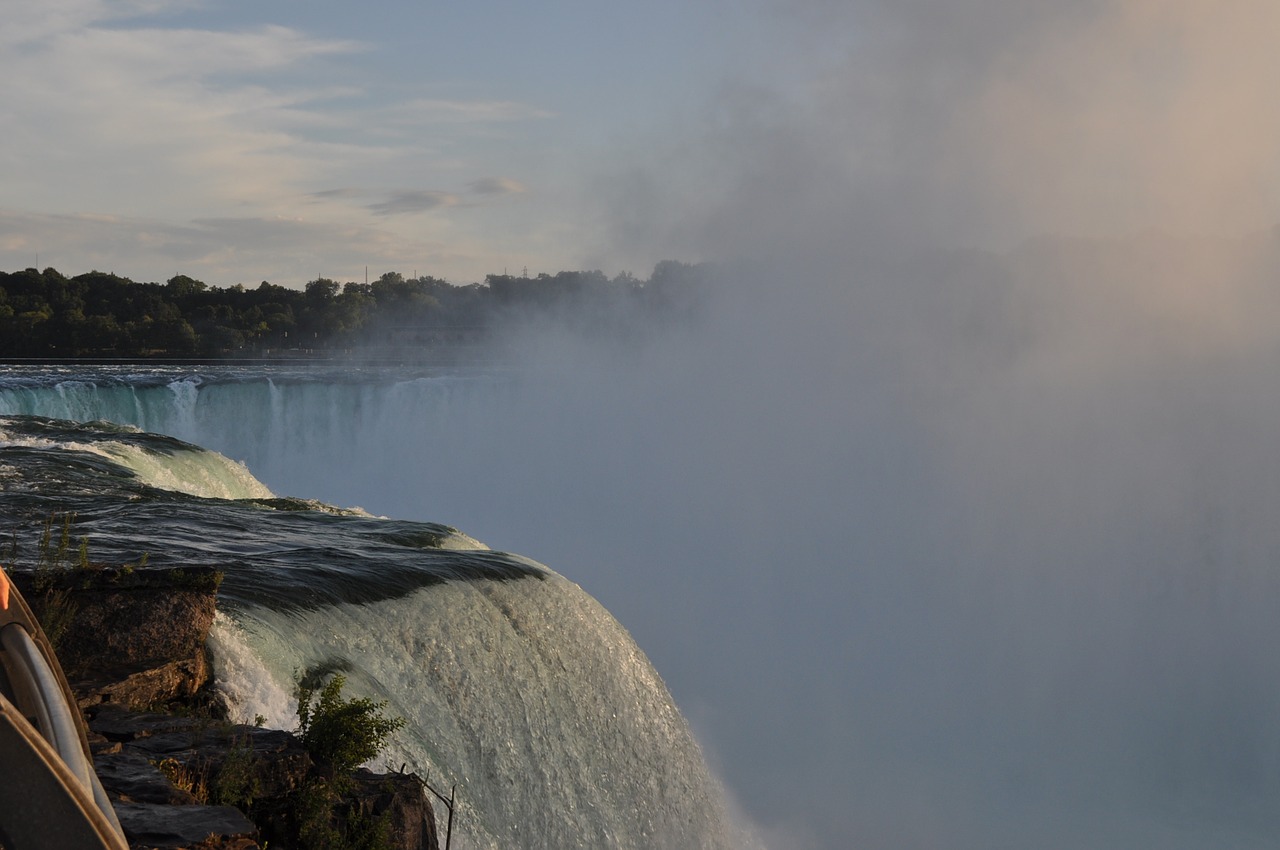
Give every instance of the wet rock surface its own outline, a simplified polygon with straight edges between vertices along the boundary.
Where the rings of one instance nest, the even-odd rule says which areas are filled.
[[[94,736],[95,768],[134,848],[258,847],[260,840],[282,848],[308,845],[299,835],[331,830],[333,835],[382,836],[380,846],[406,850],[437,850],[434,816],[418,778],[410,774],[378,774],[362,769],[350,776],[334,777],[317,767],[294,734],[215,720],[136,711],[106,703],[89,710],[89,727]]]
[[[213,839],[220,841],[235,840],[243,847],[260,847],[256,840],[257,829],[237,808],[227,806],[189,805],[169,805],[115,802],[114,807],[131,845],[152,848],[188,848]]]

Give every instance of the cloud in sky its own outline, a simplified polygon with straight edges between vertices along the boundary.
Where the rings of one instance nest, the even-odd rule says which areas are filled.
[[[480,195],[500,195],[524,193],[527,189],[524,185],[513,179],[501,177],[484,177],[471,181],[467,187],[474,193]]]
[[[391,120],[402,123],[463,123],[519,121],[555,117],[551,111],[512,101],[461,101],[432,99],[412,101],[395,106],[393,115],[388,116]]]
[[[313,280],[320,275],[346,282],[363,280],[364,258],[376,258],[367,264],[377,273],[463,266],[485,251],[487,245],[461,233],[455,238],[406,237],[392,229],[351,222],[277,217],[213,217],[174,222],[124,216],[73,214],[25,214],[0,211],[0,253],[11,260],[11,268],[25,268],[39,263],[69,274],[93,269],[117,273],[142,281],[164,281],[178,272],[221,285]]]
[[[445,242],[477,253],[447,252],[451,266],[432,269],[437,275],[478,278],[495,262],[483,249],[484,213],[473,211],[451,221],[439,220],[428,234],[403,229],[407,213],[433,211],[442,216],[458,204],[455,193],[412,189],[354,190],[345,198],[331,186],[479,185],[510,190],[518,181],[469,175],[494,173],[501,151],[467,139],[472,127],[543,120],[550,112],[512,100],[408,97],[394,104],[374,86],[379,71],[369,63],[377,45],[351,39],[318,37],[292,25],[264,24],[217,28],[169,25],[171,15],[197,6],[179,1],[120,4],[81,0],[38,5],[6,2],[0,70],[8,82],[0,94],[0,116],[8,127],[0,161],[6,172],[0,203],[10,222],[24,222],[0,246],[42,241],[43,256],[60,256],[68,274],[105,261],[121,273],[146,279],[172,273],[170,259],[151,249],[144,233],[210,232],[194,222],[219,220],[304,221],[317,235],[331,228],[383,234],[347,260],[349,265],[402,262],[405,255],[422,267],[441,255],[428,246]],[[289,263],[267,259],[261,269],[237,268],[233,277],[269,278],[300,286]],[[84,216],[115,217],[112,240],[94,245]],[[16,268],[34,261],[32,257],[0,254],[0,264]],[[368,251],[380,245],[402,245],[394,254]],[[309,248],[320,256],[333,245],[317,242]],[[127,228],[137,228],[137,239],[120,238]],[[221,254],[236,255],[238,246],[227,245]],[[381,195],[372,203],[355,198]]]
[[[320,167],[296,126],[323,92],[301,87],[270,87],[250,78],[356,50],[353,43],[312,39],[284,26],[229,32],[100,26],[101,19],[89,18],[83,25],[54,32],[23,50],[7,52],[0,63],[9,82],[0,101],[14,128],[4,149],[12,178],[0,192],[0,205],[11,210],[50,213],[108,213],[174,223],[200,216],[231,214],[247,205],[268,216],[286,212],[281,203]]]
[[[369,205],[369,209],[379,216],[396,215],[418,213],[456,205],[458,201],[456,196],[444,192],[428,190],[407,190],[393,193],[385,200]]]
[[[701,259],[779,244],[799,232],[914,230],[941,239],[1007,245],[1032,230],[1100,231],[1151,226],[1240,230],[1274,219],[1280,110],[1266,88],[1278,63],[1266,40],[1280,13],[1260,0],[1244,0],[1219,15],[1190,0],[1092,0],[1055,4],[996,0],[834,3],[829,0],[758,0],[729,25],[671,4],[584,18],[558,6],[534,16],[513,13],[511,32],[495,32],[475,10],[425,17],[406,6],[397,31],[382,31],[330,9],[299,19],[280,9],[218,9],[180,0],[127,3],[81,0],[31,4],[8,0],[0,56],[0,117],[6,128],[0,208],[19,214],[107,214],[170,223],[222,217],[293,218],[382,229],[393,242],[431,241],[492,247],[438,274],[475,279],[503,264],[565,269],[588,261],[640,269],[660,258]],[[495,197],[517,184],[529,187],[518,210],[442,199]],[[319,194],[335,187],[380,187],[353,204]],[[410,210],[432,212],[430,234],[410,232]],[[142,277],[153,273],[142,253],[118,263]],[[651,39],[669,30],[673,53],[656,57]],[[255,276],[280,277],[286,270],[267,267]]]

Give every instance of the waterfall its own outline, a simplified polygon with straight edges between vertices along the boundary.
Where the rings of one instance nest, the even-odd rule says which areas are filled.
[[[350,691],[388,701],[386,713],[407,719],[385,762],[393,770],[404,764],[445,790],[457,784],[461,804],[455,825],[469,847],[732,848],[721,803],[696,745],[655,670],[627,634],[601,606],[569,581],[550,573],[544,580],[455,582],[372,604],[347,604],[288,614],[260,608],[239,609],[217,627],[215,647],[221,684],[244,722],[267,710],[272,724],[291,726],[293,704],[286,696],[293,672],[318,666],[346,671]],[[243,664],[246,655],[262,666]]]
[[[720,789],[661,677],[625,629],[581,587],[526,557],[494,552],[458,530],[433,524],[380,518],[311,501],[277,498],[241,464],[196,445],[122,425],[0,414],[0,512],[11,517],[57,509],[81,515],[74,533],[89,540],[95,558],[132,559],[147,552],[155,566],[213,562],[225,570],[219,618],[211,638],[216,677],[238,721],[251,722],[260,714],[282,729],[295,727],[293,685],[302,670],[343,670],[350,694],[387,701],[387,713],[407,720],[380,767],[410,769],[459,794],[454,846],[497,850],[505,847],[728,848],[744,846],[732,833]],[[49,399],[92,420],[140,409],[154,422],[168,401],[174,424],[200,428],[209,386],[189,389],[155,385],[128,394],[113,386],[96,396],[84,386],[42,392]],[[214,406],[241,404],[248,393],[269,413],[271,386],[261,383],[230,386]],[[318,387],[307,387],[314,403],[334,400]]]

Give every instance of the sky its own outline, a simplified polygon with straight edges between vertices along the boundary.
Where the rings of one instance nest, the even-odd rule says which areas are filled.
[[[725,4],[480,3],[203,2],[188,0],[67,0],[38,4],[5,0],[0,62],[7,83],[0,98],[6,137],[0,152],[0,264],[9,269],[50,265],[70,274],[96,269],[144,280],[162,280],[181,272],[220,286],[265,280],[296,287],[320,275],[346,281],[389,270],[425,273],[463,284],[506,270],[554,271],[589,266],[621,271],[596,223],[589,176],[608,169],[611,149],[688,110],[724,70],[735,11]],[[636,251],[636,273],[646,275],[660,255]]]
[[[761,244],[844,227],[868,235],[885,226],[951,242],[1006,248],[1035,232],[1097,233],[1159,227],[1240,231],[1269,227],[1277,215],[1275,161],[1280,113],[1267,94],[1276,64],[1267,43],[1279,13],[1255,0],[1210,15],[1190,0],[1079,0],[1075,2],[820,0],[662,0],[641,4],[479,2],[475,3],[158,0],[67,0],[38,4],[3,0],[0,113],[7,131],[0,153],[0,266],[110,271],[144,281],[184,273],[219,286],[263,280],[296,287],[321,275],[343,281],[391,270],[471,283],[490,273],[590,268],[646,275],[659,259],[720,260]]]

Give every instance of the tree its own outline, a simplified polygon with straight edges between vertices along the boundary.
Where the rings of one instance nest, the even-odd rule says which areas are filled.
[[[340,289],[340,285],[335,281],[325,278],[320,278],[306,284],[305,291],[308,300],[322,301],[332,299],[336,297]]]
[[[174,298],[184,298],[205,291],[207,287],[205,283],[185,275],[176,275],[168,280],[166,288],[170,296]]]

